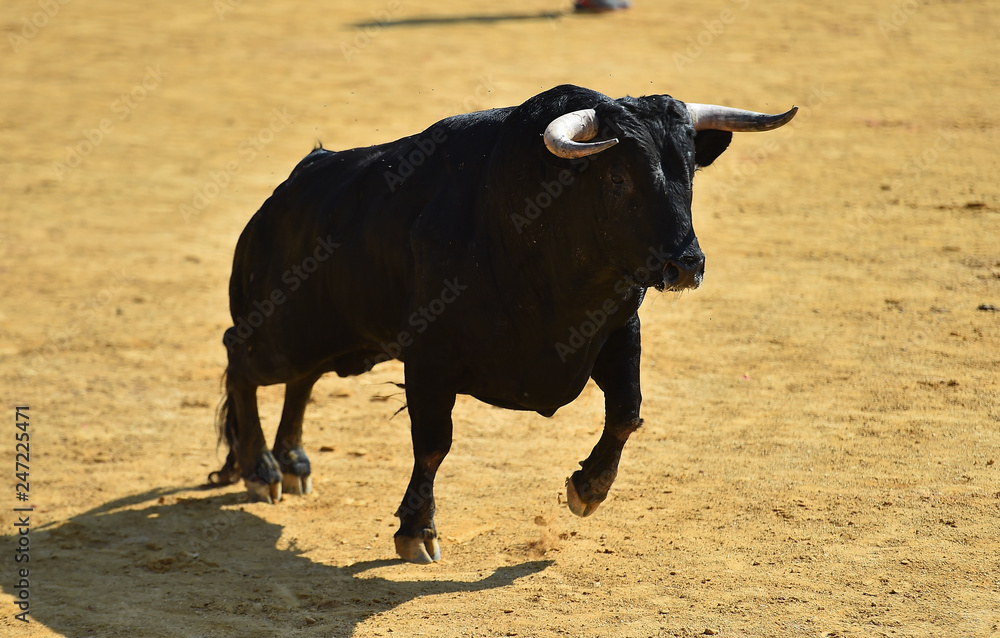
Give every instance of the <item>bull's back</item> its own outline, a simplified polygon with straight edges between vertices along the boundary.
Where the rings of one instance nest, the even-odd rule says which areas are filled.
[[[447,118],[419,134],[387,144],[338,152],[317,149],[305,157],[252,218],[238,241],[230,285],[230,309],[235,325],[263,307],[273,312],[253,333],[258,347],[290,360],[293,368],[309,360],[328,358],[352,351],[384,359],[381,344],[394,342],[426,284],[435,290],[441,286],[441,267],[450,276],[461,270],[462,249],[475,222],[474,197],[501,121],[509,108]]]
[[[237,243],[230,283],[230,310],[235,326],[251,333],[246,340],[259,349],[277,353],[293,367],[309,364],[307,360],[333,357],[382,338],[396,322],[407,285],[408,260],[407,229],[413,219],[387,202],[372,201],[370,184],[381,156],[379,147],[339,152],[317,149],[303,159],[250,220]]]

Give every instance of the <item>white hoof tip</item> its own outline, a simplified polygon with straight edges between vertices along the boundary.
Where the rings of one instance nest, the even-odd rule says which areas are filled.
[[[585,503],[580,497],[571,478],[566,480],[567,494],[567,502],[570,510],[576,515],[582,517],[590,516],[600,505],[600,501],[597,502]]]
[[[268,484],[258,481],[251,481],[244,479],[245,484],[248,496],[251,502],[265,502],[271,504],[280,502],[282,494],[282,487],[281,483]]]
[[[432,561],[436,562],[440,561],[441,553],[439,543],[436,538],[430,541],[430,554]]]
[[[210,473],[208,477],[208,485],[213,486],[225,486],[233,484],[240,480],[239,472],[230,472],[216,471]]]
[[[397,554],[402,558],[410,562],[418,564],[428,564],[439,561],[441,556],[439,543],[437,539],[430,534],[434,534],[428,530],[426,534],[430,538],[416,538],[400,536],[394,537]]]
[[[282,480],[282,492],[288,494],[303,495],[311,493],[311,476],[302,477],[294,474],[284,474]]]

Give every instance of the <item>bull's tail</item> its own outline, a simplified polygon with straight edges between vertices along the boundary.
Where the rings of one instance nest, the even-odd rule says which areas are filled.
[[[231,450],[235,447],[237,430],[236,416],[232,396],[226,387],[227,373],[223,373],[222,382],[223,388],[226,389],[226,393],[217,410],[217,414],[218,444],[222,444],[224,440]]]
[[[210,473],[208,480],[211,485],[226,485],[236,482],[240,477],[240,471],[237,457],[238,439],[238,427],[237,416],[232,395],[229,391],[227,385],[228,370],[223,376],[222,383],[226,393],[217,410],[216,420],[218,432],[218,446],[225,441],[228,451],[225,464],[221,470]]]

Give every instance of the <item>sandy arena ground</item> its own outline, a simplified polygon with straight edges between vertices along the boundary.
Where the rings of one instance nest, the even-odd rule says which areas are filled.
[[[790,3],[641,1],[617,15],[575,16],[564,2],[245,2],[233,0],[140,4],[95,0],[13,0],[0,13],[0,394],[2,398],[0,526],[0,636],[621,636],[998,636],[1000,623],[1000,139],[1000,6],[992,0],[852,0]],[[681,296],[651,294],[643,308],[645,426],[628,444],[612,496],[592,518],[576,519],[564,505],[563,482],[599,439],[603,397],[594,386],[552,418],[495,409],[461,396],[455,411],[456,441],[437,481],[443,561],[425,568],[396,561],[392,543],[396,509],[410,471],[408,416],[400,413],[402,366],[387,363],[364,377],[321,380],[307,415],[306,448],[313,462],[315,494],[272,505],[247,503],[241,487],[201,491],[206,474],[222,465],[213,424],[225,359],[228,275],[236,240],[246,221],[317,139],[334,150],[387,141],[419,131],[448,114],[514,104],[565,81],[617,96],[655,93],[774,112],[799,104],[797,120],[773,134],[738,135],[729,151],[696,178],[694,219],[708,267],[703,288]],[[15,411],[30,406],[30,563],[16,563]],[[18,568],[29,567],[30,625],[17,621]],[[265,430],[274,432],[283,388],[260,391]]]

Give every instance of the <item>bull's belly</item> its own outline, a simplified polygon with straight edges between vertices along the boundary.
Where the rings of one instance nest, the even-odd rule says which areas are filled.
[[[469,395],[489,405],[506,409],[536,412],[547,417],[554,415],[557,410],[571,402],[579,395],[579,391],[572,396],[564,398],[557,398],[550,396],[526,396],[518,400],[511,398],[500,398],[472,393]]]
[[[471,375],[461,392],[472,396],[488,404],[509,409],[533,411],[549,416],[578,397],[585,387],[590,377],[592,362],[573,362],[577,365],[566,365],[559,361],[559,365],[535,365],[525,369],[505,368],[498,364],[487,374]]]

